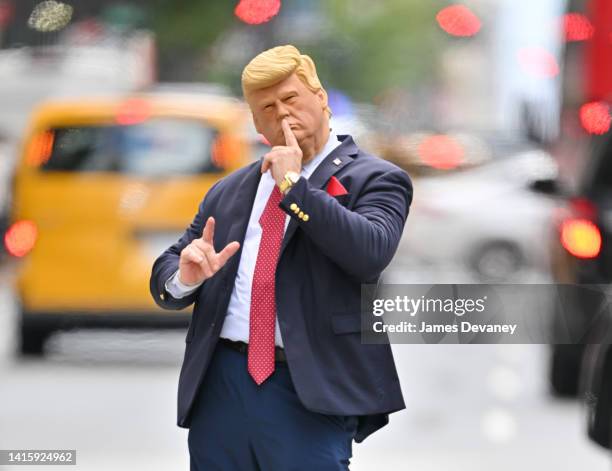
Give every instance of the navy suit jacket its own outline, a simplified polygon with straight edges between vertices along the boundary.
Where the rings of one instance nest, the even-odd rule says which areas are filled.
[[[292,379],[299,398],[307,409],[325,414],[360,415],[355,442],[361,442],[370,434],[388,423],[388,414],[405,408],[390,344],[361,344],[361,283],[378,283],[379,275],[390,262],[398,246],[412,199],[412,184],[409,176],[395,165],[361,151],[349,135],[340,135],[341,143],[321,163],[308,180],[302,177],[281,201],[280,206],[291,218],[282,243],[276,274],[276,297],[277,315]],[[180,375],[178,395],[178,425],[187,429],[190,425],[190,410],[208,366],[223,324],[233,287],[248,222],[261,174],[259,161],[236,171],[217,182],[206,194],[193,221],[179,240],[160,255],[153,264],[150,282],[151,294],[161,308],[179,310],[194,303],[193,314],[187,334],[185,355]],[[214,247],[217,252],[231,241],[241,242],[240,250],[214,276],[207,280],[193,293],[181,299],[174,298],[165,289],[165,282],[178,268],[180,252],[194,239],[201,236],[204,224],[209,216],[215,217]],[[331,176],[336,177],[349,192],[345,196],[332,197],[324,190]],[[289,207],[295,204],[310,218],[303,222]]]

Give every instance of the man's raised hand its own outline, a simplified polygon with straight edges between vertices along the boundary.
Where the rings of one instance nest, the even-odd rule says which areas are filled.
[[[225,265],[229,258],[235,254],[241,245],[237,241],[231,242],[220,252],[216,254],[213,243],[215,221],[213,217],[209,217],[206,222],[203,232],[202,237],[195,239],[180,252],[178,280],[187,285],[197,285],[201,283],[212,276]]]
[[[277,185],[280,185],[286,173],[290,171],[298,173],[301,171],[303,153],[294,134],[290,127],[289,123],[285,117],[281,123],[285,139],[286,146],[274,146],[264,157],[261,170],[264,174],[269,168]]]

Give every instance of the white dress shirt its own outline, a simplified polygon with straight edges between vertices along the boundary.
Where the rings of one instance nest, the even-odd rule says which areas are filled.
[[[275,184],[274,180],[269,170],[261,176],[257,190],[246,232],[239,264],[228,308],[220,336],[231,340],[248,342],[251,293],[252,282],[262,231],[259,220]],[[340,144],[335,135],[330,131],[329,139],[319,154],[312,159],[302,167],[301,175],[308,179],[323,160],[328,155]],[[175,298],[181,298],[195,291],[202,284],[187,286],[178,279],[178,270],[166,281],[165,288]],[[275,327],[275,345],[283,347],[278,320],[276,316]],[[285,231],[291,218],[287,214],[285,222]]]

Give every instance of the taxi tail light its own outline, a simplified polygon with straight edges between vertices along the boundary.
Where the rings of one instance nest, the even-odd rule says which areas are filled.
[[[27,148],[26,163],[30,166],[36,167],[45,164],[51,156],[53,150],[55,135],[53,131],[48,130],[40,132],[33,136]]]
[[[597,210],[595,205],[589,200],[582,198],[575,198],[570,201],[568,206],[559,212],[557,224],[561,244],[568,253],[577,258],[582,259],[592,259],[598,257],[601,251],[602,238],[600,229],[596,223],[596,218]]]
[[[28,254],[33,248],[36,242],[38,235],[38,229],[35,223],[29,220],[21,220],[12,224],[8,229],[4,235],[4,246],[9,254],[16,257],[22,257]]]
[[[231,162],[240,151],[240,144],[237,138],[224,134],[219,134],[213,142],[211,152],[211,159],[213,164],[220,169],[227,169]]]

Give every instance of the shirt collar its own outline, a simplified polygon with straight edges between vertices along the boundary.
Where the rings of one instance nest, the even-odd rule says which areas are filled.
[[[327,142],[318,154],[302,167],[301,175],[308,179],[319,165],[324,159],[328,155],[341,143],[334,134],[331,128]]]

